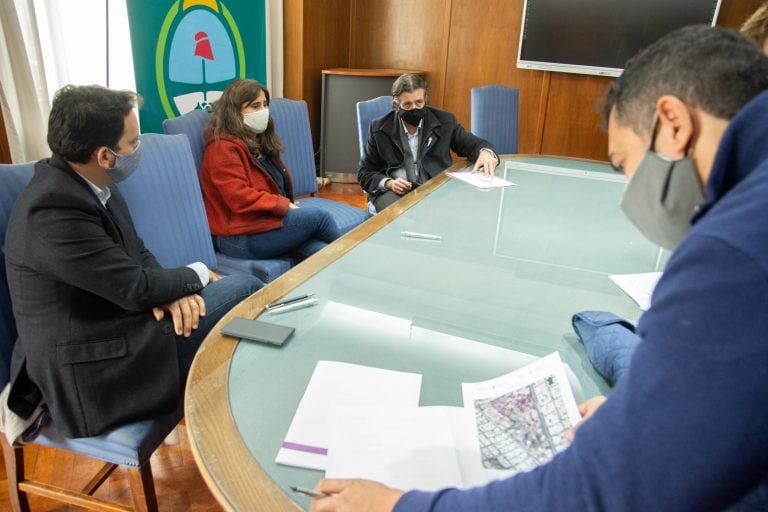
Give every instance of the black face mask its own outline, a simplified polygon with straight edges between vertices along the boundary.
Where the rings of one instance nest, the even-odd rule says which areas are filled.
[[[415,108],[410,110],[406,110],[400,109],[400,114],[401,118],[404,122],[413,126],[418,126],[421,121],[424,117],[425,113],[425,109],[421,108],[417,109]]]

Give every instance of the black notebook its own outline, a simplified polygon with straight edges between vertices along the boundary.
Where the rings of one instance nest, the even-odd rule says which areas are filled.
[[[248,340],[271,344],[281,346],[296,329],[292,327],[251,319],[240,317],[236,317],[222,328],[222,334]]]

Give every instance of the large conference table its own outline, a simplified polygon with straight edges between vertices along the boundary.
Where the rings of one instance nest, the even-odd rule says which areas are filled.
[[[250,511],[306,510],[310,499],[290,492],[289,486],[313,487],[323,473],[275,464],[275,457],[318,360],[331,360],[423,374],[420,405],[461,405],[461,383],[481,381],[503,375],[551,352],[559,351],[578,402],[609,390],[604,380],[595,372],[571,326],[571,316],[581,310],[607,310],[629,319],[637,319],[642,311],[607,276],[660,270],[666,254],[643,238],[618,208],[625,179],[601,162],[516,155],[504,158],[496,173],[517,185],[485,191],[441,174],[270,284],[233,309],[209,334],[192,365],[186,396],[186,422],[195,459],[206,482],[225,510]],[[283,347],[240,341],[221,334],[219,328],[236,315],[293,326],[297,330]],[[320,304],[278,315],[263,313],[265,304],[302,293],[314,293]],[[403,231],[440,235],[440,241],[403,238]]]

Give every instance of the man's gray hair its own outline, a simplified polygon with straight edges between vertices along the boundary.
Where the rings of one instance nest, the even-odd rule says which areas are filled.
[[[428,89],[426,81],[418,75],[414,74],[403,74],[394,81],[391,91],[392,95],[392,104],[394,109],[399,108],[399,99],[402,92],[412,92],[418,89],[424,89],[425,93],[425,100],[427,95]]]

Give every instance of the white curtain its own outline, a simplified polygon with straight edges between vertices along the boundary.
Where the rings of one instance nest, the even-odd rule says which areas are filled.
[[[0,63],[0,100],[12,158],[13,162],[24,162],[46,157],[50,152],[46,143],[47,119],[50,109],[50,105],[35,7],[32,0],[2,0],[0,4]]]
[[[267,86],[270,91],[272,97],[283,97],[284,81],[283,8],[283,0],[266,0],[266,14],[267,66]]]

